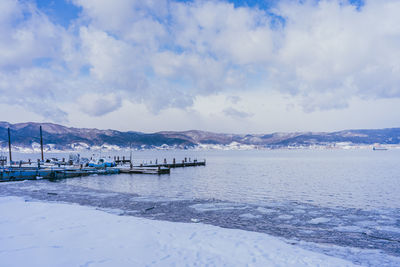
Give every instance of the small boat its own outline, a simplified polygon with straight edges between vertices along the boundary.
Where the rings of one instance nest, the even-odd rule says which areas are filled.
[[[381,145],[374,145],[373,148],[374,151],[383,151],[388,150],[388,148],[380,146]]]
[[[115,167],[116,165],[116,164],[110,157],[108,158],[95,158],[89,161],[88,166],[91,167],[100,168],[111,167]]]

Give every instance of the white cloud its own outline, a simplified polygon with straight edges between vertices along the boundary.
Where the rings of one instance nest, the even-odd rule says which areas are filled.
[[[20,3],[16,1],[9,0],[5,0],[1,2],[0,11],[0,67],[3,71],[9,69],[15,69],[32,66],[36,60],[44,58],[51,59],[58,59],[60,55],[61,45],[60,40],[65,33],[64,29],[51,23],[46,16],[42,13],[33,5]],[[23,14],[28,13],[29,15]]]
[[[270,19],[263,11],[247,8],[235,8],[233,4],[229,4],[224,2],[210,1],[196,1],[192,4],[177,4],[173,5],[172,13],[173,19],[173,27],[172,31],[174,35],[176,44],[184,48],[202,55],[210,55],[220,60],[239,65],[266,62],[271,58],[273,50],[273,37],[274,33],[270,27]]]
[[[88,114],[92,116],[101,116],[116,110],[121,107],[122,102],[121,98],[117,95],[113,94],[99,95],[101,94],[85,94],[79,97],[78,103],[80,108],[83,112]]]
[[[3,0],[0,4],[0,87],[1,99],[24,107],[48,119],[65,121],[71,113],[67,105],[77,102],[83,105],[81,111],[92,116],[103,116],[118,110],[124,103],[122,99],[134,105],[142,105],[155,114],[162,114],[163,110],[177,108],[187,112],[196,107],[197,98],[223,95],[216,104],[221,116],[255,120],[260,117],[251,106],[241,106],[241,101],[232,99],[231,106],[226,106],[225,97],[260,90],[266,93],[275,92],[291,97],[306,112],[347,109],[354,98],[368,100],[400,97],[400,16],[400,2],[395,0],[367,1],[360,9],[344,0],[281,1],[272,9],[267,11],[249,7],[237,7],[225,1],[204,1],[198,0],[187,2],[160,0],[72,0],[74,4],[82,8],[79,18],[67,29],[53,23],[30,1]]]
[[[279,83],[286,84],[286,89],[295,94],[302,94],[308,97],[313,102],[318,103],[318,98],[326,97],[331,103],[325,105],[323,100],[318,107],[325,108],[343,106],[343,98],[350,98],[356,96],[369,98],[400,97],[400,89],[397,85],[400,81],[400,70],[399,66],[400,52],[397,48],[400,44],[400,20],[393,10],[400,11],[400,3],[396,1],[367,1],[360,11],[354,6],[338,1],[321,1],[317,3],[313,1],[306,1],[305,3],[287,2],[279,7],[278,13],[286,19],[286,25],[284,29],[285,36],[277,58],[279,72],[275,77]],[[286,77],[286,82],[282,80]]]
[[[241,119],[249,117],[253,116],[252,115],[252,114],[242,111],[239,110],[232,107],[229,107],[225,109],[224,108],[223,112],[225,115],[233,118],[237,118]]]

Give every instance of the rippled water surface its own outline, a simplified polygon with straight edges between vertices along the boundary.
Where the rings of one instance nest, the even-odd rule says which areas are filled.
[[[202,159],[207,158],[207,167],[185,168],[173,169],[170,175],[156,176],[123,174],[116,176],[100,176],[95,179],[86,177],[82,178],[65,180],[63,182],[74,185],[118,192],[134,193],[145,196],[157,196],[188,199],[196,198],[205,199],[214,199],[251,203],[267,203],[279,201],[296,201],[331,207],[347,207],[367,209],[386,208],[400,208],[400,150],[377,151],[367,150],[274,150],[270,151],[212,151],[208,152],[188,151],[174,151],[162,152],[150,151],[134,153],[134,158],[136,163],[147,162],[167,158],[170,162],[174,156],[178,160],[188,157]]]

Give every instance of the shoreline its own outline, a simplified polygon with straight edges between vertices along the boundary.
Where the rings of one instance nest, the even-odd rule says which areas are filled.
[[[277,151],[281,150],[285,151],[289,150],[298,150],[302,151],[307,150],[313,151],[314,150],[355,150],[373,150],[374,144],[359,144],[353,143],[355,144],[334,145],[336,144],[322,145],[296,146],[268,147],[256,145],[246,145],[242,144],[236,145],[200,145],[188,148],[168,147],[158,147],[139,149],[138,148],[132,149],[128,147],[118,147],[100,146],[78,149],[44,149],[45,153],[55,154],[68,153],[97,153],[101,151],[105,153],[129,153],[130,151],[137,152],[156,151],[160,152],[167,151],[180,151],[197,152],[220,151]],[[33,148],[13,146],[13,153],[28,154],[40,153],[41,152],[40,148]],[[400,149],[400,144],[385,144],[384,147],[393,150]],[[0,153],[8,153],[8,148],[0,148]]]
[[[3,264],[10,266],[23,266],[27,264],[31,266],[101,266],[137,266],[141,265],[168,266],[178,264],[222,266],[220,265],[239,266],[247,264],[254,266],[354,266],[351,262],[341,259],[306,250],[300,247],[286,243],[281,239],[266,234],[233,229],[227,229],[199,223],[185,223],[160,221],[130,216],[120,216],[96,209],[92,207],[80,206],[75,204],[53,203],[38,201],[27,201],[20,197],[2,197],[0,199],[0,212],[2,216],[0,223],[0,252]]]

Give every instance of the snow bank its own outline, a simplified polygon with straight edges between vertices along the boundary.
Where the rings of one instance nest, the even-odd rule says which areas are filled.
[[[247,264],[251,266],[353,266],[344,260],[305,250],[299,247],[288,244],[279,239],[265,234],[238,230],[227,229],[201,224],[175,223],[111,214],[88,207],[68,204],[37,202],[26,202],[22,198],[10,197],[0,197],[0,261],[2,266],[123,266],[180,266],[184,265],[195,266],[242,266]]]

